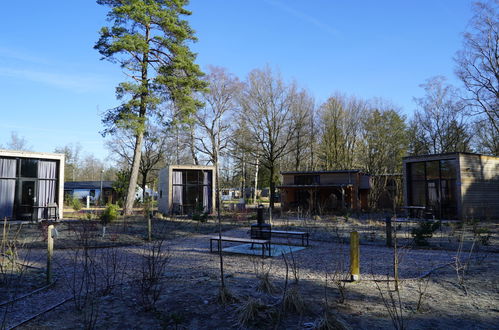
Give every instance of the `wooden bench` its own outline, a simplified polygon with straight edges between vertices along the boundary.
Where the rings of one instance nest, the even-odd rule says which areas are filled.
[[[302,246],[310,246],[309,245],[309,233],[307,232],[290,231],[274,230],[260,230],[265,233],[271,232],[270,233],[271,237],[295,238],[301,238],[302,244]],[[305,245],[305,241],[306,241],[306,245]]]
[[[210,238],[210,252],[213,252],[212,242],[217,241],[218,248],[217,251],[220,251],[222,248],[222,242],[224,241],[229,242],[248,243],[252,244],[252,248],[254,244],[260,244],[262,247],[262,258],[265,258],[266,253],[264,252],[268,249],[268,255],[270,258],[271,254],[270,240],[253,239],[243,238],[231,237],[223,236],[222,235],[221,240],[219,236],[214,236]]]

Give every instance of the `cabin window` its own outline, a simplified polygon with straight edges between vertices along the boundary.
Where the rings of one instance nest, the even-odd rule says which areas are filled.
[[[318,175],[296,175],[294,178],[294,184],[299,185],[313,185],[320,184],[320,176]]]
[[[20,176],[23,177],[36,178],[37,176],[38,160],[34,159],[21,159],[21,163]]]

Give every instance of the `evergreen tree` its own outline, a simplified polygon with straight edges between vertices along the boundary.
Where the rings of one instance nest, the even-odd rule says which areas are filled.
[[[200,80],[202,73],[194,62],[195,54],[190,51],[187,42],[195,41],[194,32],[181,17],[192,14],[183,7],[188,4],[188,0],[98,0],[98,4],[110,6],[108,16],[111,26],[101,28],[100,37],[94,48],[102,54],[103,58],[119,64],[129,78],[127,81],[120,83],[116,90],[117,97],[122,103],[117,107],[106,112],[103,119],[105,127],[104,134],[113,133],[118,128],[124,128],[133,131],[135,143],[124,214],[130,214],[132,210],[140,164],[143,139],[147,121],[155,116],[162,118],[158,105],[167,102],[176,109],[179,118],[185,118],[196,111],[201,104],[192,97],[194,92],[202,90],[206,84]]]

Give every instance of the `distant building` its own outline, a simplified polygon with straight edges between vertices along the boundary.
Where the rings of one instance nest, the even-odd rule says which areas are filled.
[[[158,210],[164,214],[192,214],[196,212],[205,212],[212,213],[215,203],[215,192],[214,177],[215,167],[211,166],[185,165],[172,165],[161,170],[159,177],[159,187]]]
[[[404,179],[404,195],[405,205],[411,208],[414,214],[418,207],[423,207],[439,219],[470,219],[499,218],[499,157],[495,157],[469,153],[446,153],[440,154],[405,157],[403,161]]]
[[[282,172],[283,180],[282,185],[278,186],[281,192],[281,206],[284,211],[297,209],[308,210],[314,212],[327,212],[345,209],[359,210],[368,208],[368,197],[370,186],[370,176],[358,170],[339,170],[335,171],[291,172]]]
[[[99,201],[101,194],[101,181],[70,181],[64,183],[64,192],[65,196],[71,196],[75,198],[79,199],[85,202],[88,195],[90,198],[90,203],[95,205]],[[115,203],[117,202],[117,194],[113,186],[114,181],[102,181],[102,189],[103,191],[102,204]]]
[[[46,153],[6,150],[0,149],[0,220],[6,218],[10,220],[38,220],[52,218],[62,218],[63,212],[64,158],[63,154]]]

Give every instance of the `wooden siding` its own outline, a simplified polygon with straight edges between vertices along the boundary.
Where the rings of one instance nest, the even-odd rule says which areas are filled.
[[[293,185],[294,183],[294,174],[283,174],[283,179],[282,184],[285,185]]]
[[[478,155],[460,154],[460,175],[462,208],[462,216],[465,218],[482,218],[499,220],[499,158]]]
[[[335,184],[342,185],[351,184],[355,184],[356,180],[356,177],[357,173],[328,173],[326,174],[321,174],[320,179],[320,181],[321,185],[328,184]]]

